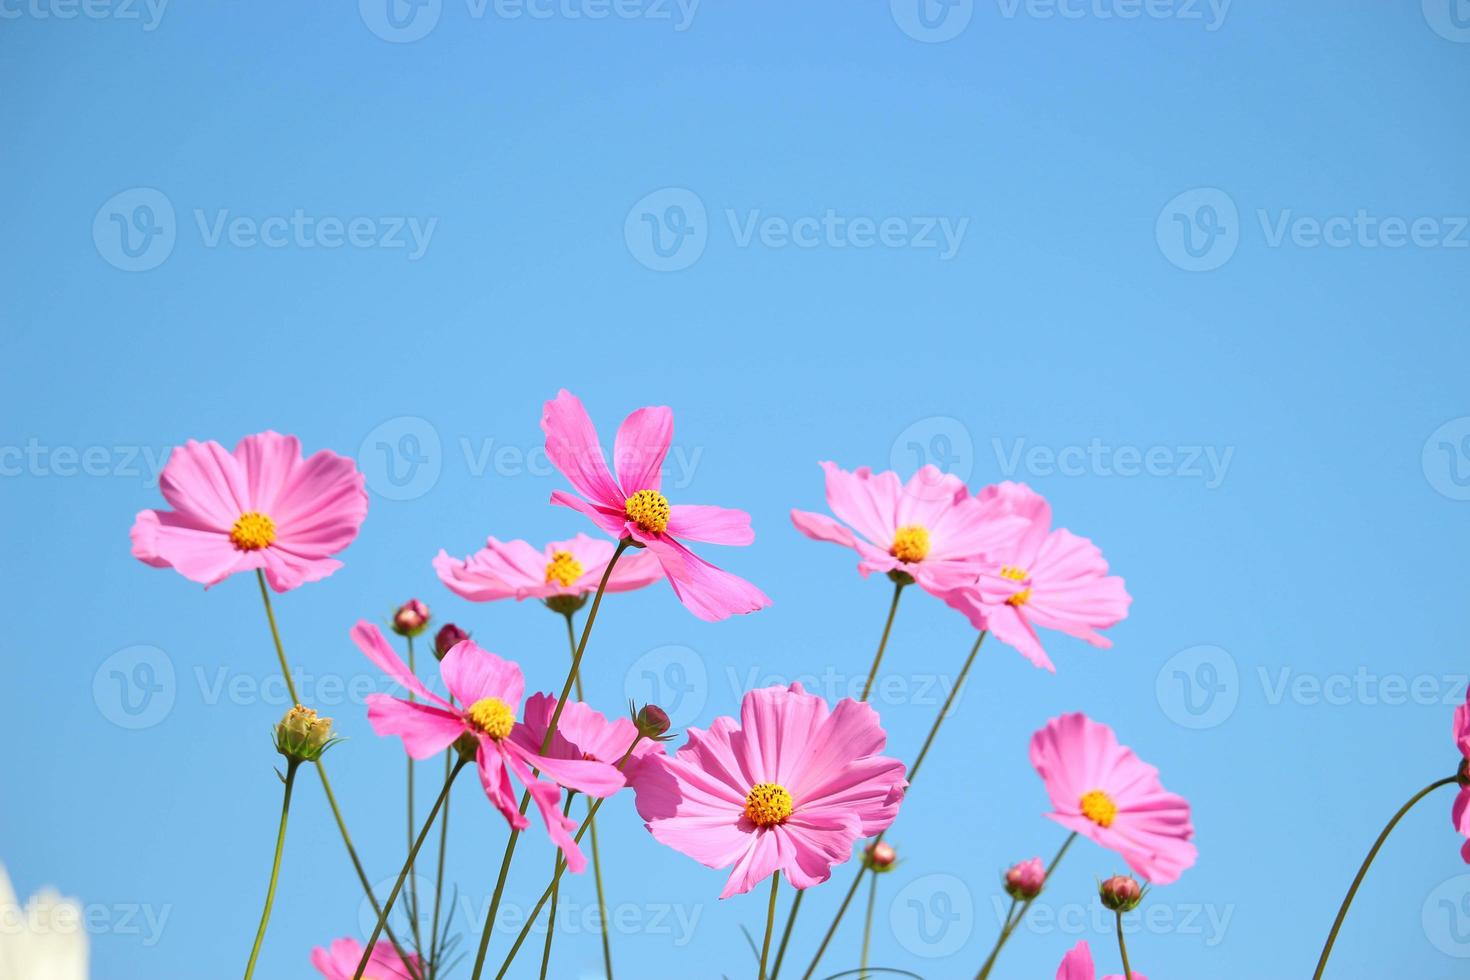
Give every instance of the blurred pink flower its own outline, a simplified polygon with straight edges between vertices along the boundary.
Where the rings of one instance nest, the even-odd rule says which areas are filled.
[[[1037,666],[1052,671],[1056,670],[1037,636],[1036,626],[1061,631],[1098,647],[1109,648],[1112,642],[1096,631],[1125,619],[1131,600],[1120,577],[1107,575],[1108,566],[1099,549],[1090,541],[1061,528],[1052,530],[1050,505],[1026,485],[1008,482],[984,488],[978,498],[1005,512],[1025,519],[1027,526],[1004,547],[990,552],[991,562],[976,581],[946,595],[946,602],[966,615],[977,629],[987,629]]]
[[[830,711],[825,701],[794,684],[749,691],[743,698],[740,719],[718,717],[708,730],[688,729],[686,744],[672,756],[649,755],[634,782],[638,810],[654,838],[712,868],[734,867],[720,897],[744,893],[779,869],[798,890],[827,881],[833,865],[850,859],[854,842],[885,830],[895,818],[906,785],[902,762],[880,755],[887,739],[872,706],[846,698]]]
[[[593,760],[617,767],[624,759],[639,732],[632,718],[621,716],[610,720],[584,702],[574,701],[567,704],[558,722],[556,734],[548,754],[555,758]],[[511,736],[533,751],[539,752],[556,705],[556,698],[548,694],[536,694],[527,699],[522,723]],[[651,754],[662,754],[659,742],[644,738],[639,740],[621,770],[626,781],[631,784],[635,779],[641,761]]]
[[[311,954],[311,963],[326,980],[353,980],[363,951],[362,945],[357,939],[341,938],[332,942],[329,948],[315,947]],[[387,942],[379,942],[373,947],[365,976],[374,980],[412,980],[419,975],[419,956],[407,954],[408,964]]]
[[[626,784],[624,778],[611,764],[562,754],[541,755],[539,741],[532,742],[514,716],[524,694],[524,681],[519,666],[482,649],[468,639],[453,646],[440,663],[441,675],[450,694],[458,703],[453,705],[429,691],[398,657],[375,626],[363,620],[352,629],[352,639],[372,662],[422,701],[412,702],[381,693],[368,696],[368,719],[378,736],[399,735],[409,756],[421,760],[446,750],[464,736],[473,740],[481,782],[487,796],[515,830],[525,830],[530,822],[519,812],[510,777],[511,773],[529,790],[553,842],[566,854],[569,869],[579,873],[586,862],[569,833],[577,824],[559,811],[560,784],[595,797],[607,797]],[[555,783],[538,780],[532,768],[550,777]]]
[[[1004,879],[1005,890],[1011,897],[1019,899],[1029,899],[1039,895],[1045,883],[1047,874],[1044,864],[1038,856],[1016,863],[1005,872]]]
[[[820,463],[826,474],[826,494],[829,507],[838,519],[793,508],[791,518],[798,530],[810,538],[855,549],[860,557],[858,568],[861,574],[902,572],[908,574],[925,590],[942,597],[951,590],[974,582],[991,554],[1008,548],[1027,523],[1005,512],[997,502],[971,496],[962,481],[927,464],[903,484],[892,470],[874,474],[867,466],[849,473],[830,461]]]
[[[173,450],[160,477],[160,491],[173,510],[144,510],[137,515],[131,533],[133,555],[153,567],[171,567],[190,580],[211,586],[238,572],[261,569],[272,588],[279,593],[324,578],[342,566],[332,556],[352,543],[366,514],[368,502],[363,477],[351,459],[323,450],[303,461],[298,438],[268,431],[242,438],[232,453],[216,442],[189,442]]]
[[[1155,884],[1169,884],[1197,860],[1189,804],[1183,797],[1164,791],[1155,768],[1139,760],[1131,749],[1119,745],[1112,730],[1078,712],[1052,719],[1031,737],[1030,761],[1043,780],[1054,809],[1049,818],[1120,854],[1133,870]]]
[[[1467,783],[1467,772],[1470,772],[1470,691],[1467,691],[1467,702],[1456,707],[1454,715],[1453,729],[1456,745],[1464,758],[1460,767],[1460,788],[1452,807],[1452,822],[1457,831],[1468,839],[1461,849],[1461,856],[1466,863],[1470,863],[1470,783]]]
[[[729,545],[748,545],[755,539],[747,512],[703,505],[671,504],[661,492],[661,467],[672,440],[673,415],[669,407],[645,407],[632,412],[623,422],[616,437],[614,452],[617,480],[610,474],[594,427],[580,401],[563,388],[555,399],[545,404],[542,421],[548,456],[581,496],[561,491],[552,492],[551,502],[582,512],[606,533],[620,540],[628,538],[652,552],[682,603],[699,618],[714,621],[767,607],[771,601],[756,586],[697,557],[679,539]]]
[[[1056,980],[1096,980],[1095,967],[1088,943],[1083,939],[1064,956],[1056,975]],[[1131,971],[1132,980],[1147,980],[1146,976],[1135,970]],[[1125,980],[1121,975],[1107,975],[1101,980]]]
[[[554,541],[539,551],[524,540],[501,541],[491,536],[484,548],[463,560],[454,559],[442,550],[432,563],[442,582],[452,591],[466,599],[479,602],[503,599],[550,598],[556,596],[579,596],[595,592],[615,548],[612,542],[580,534],[568,540]],[[609,577],[606,592],[622,592],[641,588],[664,577],[657,560],[650,552],[642,551],[622,556]]]

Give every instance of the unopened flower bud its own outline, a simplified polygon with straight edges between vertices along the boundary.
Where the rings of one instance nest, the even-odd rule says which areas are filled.
[[[1100,886],[1100,897],[1105,908],[1119,912],[1130,912],[1139,905],[1143,896],[1143,890],[1137,880],[1130,876],[1116,875],[1103,881]]]
[[[332,718],[318,716],[313,709],[306,708],[298,704],[288,711],[279,723],[275,726],[274,739],[277,750],[283,755],[297,762],[309,762],[318,760],[325,750],[337,741],[332,735]]]
[[[421,634],[429,625],[430,611],[426,604],[417,599],[410,599],[395,611],[392,621],[392,628],[397,634],[407,637],[415,637]]]
[[[469,634],[453,623],[449,623],[442,626],[435,636],[434,646],[436,657],[441,660],[447,655],[448,651],[460,642],[469,639]]]
[[[894,848],[888,844],[880,841],[867,846],[864,850],[862,860],[864,867],[875,872],[885,872],[890,871],[896,866],[897,854]]]
[[[588,593],[578,594],[561,594],[549,596],[543,600],[546,607],[552,611],[565,616],[569,616],[577,612],[587,603]]]
[[[1046,877],[1046,868],[1038,857],[1020,861],[1006,871],[1004,877],[1004,886],[1008,895],[1017,900],[1025,900],[1034,899],[1042,891]]]
[[[641,736],[645,738],[661,741],[668,739],[666,734],[670,727],[670,720],[665,712],[658,706],[648,703],[634,713],[634,721]]]

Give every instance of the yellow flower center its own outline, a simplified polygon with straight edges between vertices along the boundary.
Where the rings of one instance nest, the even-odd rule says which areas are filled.
[[[1086,793],[1081,797],[1080,806],[1083,815],[1101,827],[1108,828],[1113,824],[1118,811],[1118,807],[1107,793],[1097,788]]]
[[[744,810],[747,817],[759,827],[767,827],[783,823],[793,812],[793,801],[789,792],[782,785],[771,783],[761,783],[754,786],[747,795]]]
[[[928,554],[930,549],[929,531],[921,525],[907,525],[897,528],[890,553],[901,561],[908,562],[922,561]]]
[[[1024,569],[1013,566],[1005,566],[999,572],[1000,576],[1012,581],[1024,581],[1028,573]],[[1031,598],[1032,589],[1026,588],[1007,598],[1006,602],[1014,607],[1022,606]]]
[[[241,551],[253,551],[262,549],[273,543],[276,537],[276,528],[272,518],[262,513],[251,511],[242,514],[235,522],[229,534],[231,542]]]
[[[469,720],[493,739],[500,740],[509,736],[514,726],[514,714],[509,706],[499,698],[491,696],[479,700],[473,703],[468,710]]]
[[[643,530],[650,533],[661,533],[666,530],[670,515],[670,506],[668,500],[658,491],[647,489],[637,491],[625,501],[625,514],[628,519],[634,522]]]
[[[582,565],[570,552],[559,551],[554,552],[545,572],[545,583],[550,584],[555,583],[567,588],[584,574],[584,569]]]

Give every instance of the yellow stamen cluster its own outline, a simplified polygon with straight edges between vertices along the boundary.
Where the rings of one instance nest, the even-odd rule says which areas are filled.
[[[1024,569],[1013,566],[1005,566],[999,571],[1000,576],[1009,580],[1019,582],[1025,580],[1028,573]],[[1026,588],[1007,598],[1006,602],[1014,607],[1020,607],[1030,600],[1032,592],[1031,588]]]
[[[1108,828],[1113,824],[1118,811],[1117,805],[1107,793],[1097,788],[1084,794],[1080,801],[1080,808],[1083,815],[1101,827]]]
[[[926,558],[930,550],[930,539],[928,529],[920,525],[908,525],[897,528],[890,554],[904,562],[918,562]]]
[[[545,579],[546,584],[558,584],[564,587],[569,587],[584,574],[584,566],[569,552],[559,551],[553,553],[551,560],[546,566]]]
[[[491,696],[476,701],[469,708],[467,713],[471,722],[493,739],[500,740],[509,736],[514,726],[514,714],[509,706],[499,698]]]
[[[262,513],[251,511],[242,514],[235,522],[229,534],[231,542],[241,551],[253,551],[262,549],[273,543],[276,537],[276,528],[272,518]]]
[[[650,533],[661,533],[666,530],[670,515],[670,506],[667,499],[658,491],[647,489],[637,491],[625,501],[625,514],[628,519],[634,522],[643,530]]]
[[[789,792],[782,785],[771,783],[761,783],[754,786],[747,795],[744,810],[747,817],[759,827],[769,827],[783,823],[793,812],[793,801]]]

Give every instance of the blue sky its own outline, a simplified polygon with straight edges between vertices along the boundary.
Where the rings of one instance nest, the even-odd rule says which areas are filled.
[[[708,551],[773,596],[769,611],[713,626],[687,615],[663,586],[609,602],[588,649],[588,697],[609,710],[656,692],[697,725],[736,709],[743,688],[806,676],[836,693],[865,669],[887,605],[887,583],[858,578],[850,554],[800,538],[786,512],[823,507],[819,459],[907,471],[932,460],[972,483],[1022,478],[1050,497],[1059,523],[1098,541],[1136,599],[1109,652],[1054,637],[1054,677],[989,644],[890,836],[904,859],[880,890],[873,962],[937,978],[972,976],[996,935],[999,871],[1060,844],[1025,742],[1048,717],[1079,708],[1108,723],[1195,806],[1200,863],[1150,896],[1129,943],[1133,965],[1153,978],[1306,975],[1361,854],[1398,804],[1456,766],[1449,716],[1464,694],[1470,438],[1466,359],[1470,5],[1091,0],[769,5],[659,0],[438,0],[311,7],[9,0],[0,6],[6,336],[0,464],[9,677],[0,701],[13,741],[0,816],[0,857],[24,893],[52,883],[87,904],[97,977],[225,976],[242,967],[263,893],[279,799],[267,729],[284,708],[254,582],[238,578],[209,591],[131,559],[126,534],[135,511],[158,504],[155,471],[171,444],[276,428],[358,458],[373,494],[369,515],[339,574],[278,599],[283,635],[309,695],[352,737],[330,759],[347,817],[377,879],[402,861],[401,750],[368,730],[360,696],[383,685],[346,639],[350,625],[416,594],[551,688],[566,666],[560,623],[534,605],[471,606],[441,588],[428,563],[440,548],[468,554],[489,534],[543,541],[590,528],[545,500],[562,482],[538,455],[540,404],[564,385],[580,394],[604,430],[644,403],[674,406],[678,494],[752,512],[756,546]],[[1459,976],[1470,953],[1470,885],[1443,789],[1406,819],[1370,876],[1339,941],[1330,976]],[[621,972],[696,977],[755,973],[740,928],[761,929],[761,899],[716,900],[723,877],[651,841],[624,798],[605,808],[609,899],[626,917],[612,940]],[[310,947],[362,930],[359,893],[315,782],[302,782],[281,888],[259,976],[305,978]],[[966,623],[918,593],[900,609],[878,704],[895,753],[911,759],[971,639]],[[1121,864],[1092,845],[1075,847],[995,975],[1045,977],[1080,937],[1115,972],[1111,926],[1094,912],[1094,882]],[[462,895],[455,928],[472,940],[499,857],[504,828],[468,783],[455,795],[450,859]],[[558,941],[554,976],[600,976],[596,937],[574,921]],[[791,959],[805,962],[851,871],[809,899]],[[529,841],[511,879],[515,903],[539,895],[551,853]],[[855,918],[825,960],[832,972],[857,966]],[[568,887],[573,912],[590,907],[590,881]]]

